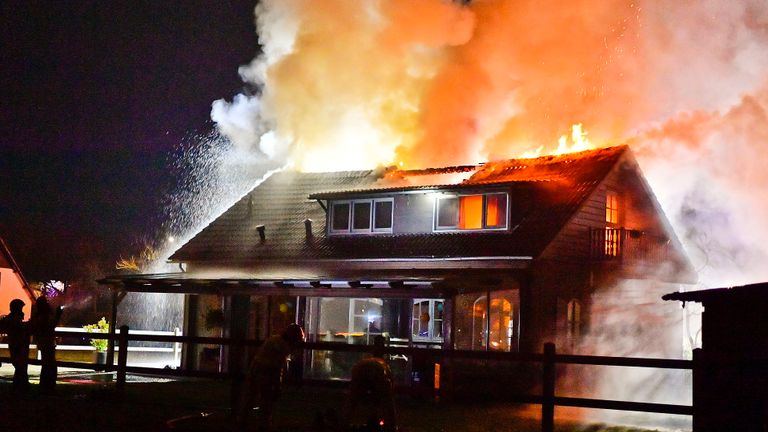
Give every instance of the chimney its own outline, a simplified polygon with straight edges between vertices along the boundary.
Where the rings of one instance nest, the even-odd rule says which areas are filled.
[[[304,222],[306,234],[306,239],[310,239],[313,237],[312,226],[312,222],[314,222],[310,219],[305,219]]]
[[[258,230],[259,237],[261,242],[264,242],[266,238],[265,233],[265,226],[263,225],[257,225],[256,228],[257,232]]]

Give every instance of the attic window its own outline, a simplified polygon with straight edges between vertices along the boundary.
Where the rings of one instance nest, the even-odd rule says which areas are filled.
[[[388,233],[392,233],[393,215],[393,198],[383,198],[381,199],[367,199],[343,201],[335,201],[331,203],[330,222],[331,234],[357,234]]]
[[[435,230],[471,230],[494,229],[504,229],[507,225],[507,193],[492,193],[488,194],[462,195],[438,197],[436,204]]]

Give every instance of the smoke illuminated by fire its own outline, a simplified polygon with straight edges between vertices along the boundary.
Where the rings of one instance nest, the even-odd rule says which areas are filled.
[[[631,142],[654,191],[701,272],[704,287],[768,279],[757,263],[768,255],[761,245],[768,244],[768,230],[755,221],[768,216],[763,192],[762,145],[766,137],[768,46],[768,5],[762,0],[727,2],[721,0],[608,2],[595,0],[576,0],[551,6],[528,0],[477,0],[470,2],[439,0],[264,0],[255,8],[262,55],[239,70],[244,80],[259,89],[254,96],[240,95],[231,102],[216,101],[211,112],[221,131],[237,148],[302,170],[321,171],[368,168],[393,164],[406,169],[442,166],[557,152],[558,138],[577,124],[584,129],[571,131],[571,147],[588,136],[596,147]]]

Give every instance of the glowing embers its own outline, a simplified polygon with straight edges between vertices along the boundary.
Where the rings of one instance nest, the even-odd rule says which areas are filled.
[[[447,195],[437,197],[436,207],[435,230],[471,230],[494,229],[504,229],[507,225],[507,215],[508,199],[506,193],[490,193],[488,194],[462,195],[455,196]]]

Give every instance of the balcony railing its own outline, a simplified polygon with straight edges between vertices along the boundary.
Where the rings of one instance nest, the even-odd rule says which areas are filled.
[[[592,228],[590,232],[590,250],[592,259],[598,261],[644,262],[657,263],[668,260],[670,256],[670,247],[668,238],[652,235],[642,231],[623,228]]]

